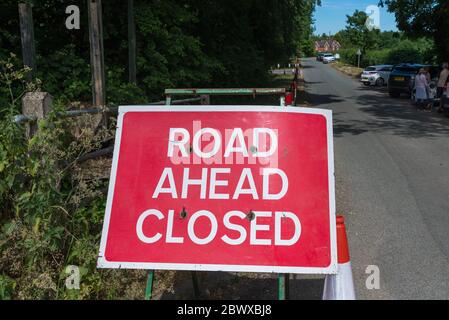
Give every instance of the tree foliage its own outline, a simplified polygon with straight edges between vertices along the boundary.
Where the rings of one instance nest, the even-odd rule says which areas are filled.
[[[426,37],[430,38],[434,40],[437,53],[440,60],[447,60],[449,56],[449,35],[447,31],[449,30],[449,1],[445,0],[381,0],[380,5],[387,5],[389,11],[395,14],[398,28],[406,33],[406,35],[413,38]]]
[[[21,48],[17,4],[20,0],[1,0],[0,8],[0,299],[102,299],[117,298],[134,299],[144,297],[145,272],[117,270],[98,270],[96,265],[108,180],[109,159],[102,158],[81,163],[78,158],[113,141],[114,123],[108,128],[98,128],[91,115],[69,120],[55,116],[63,111],[69,102],[90,100],[91,82],[86,0],[32,0],[37,59],[36,82],[25,84],[25,77],[30,70],[21,66]],[[269,79],[268,69],[275,64],[288,62],[292,57],[311,49],[311,22],[316,0],[215,0],[135,0],[135,13],[137,44],[137,85],[127,82],[127,1],[103,1],[103,20],[107,98],[109,104],[144,103],[160,99],[164,88],[170,87],[221,86],[252,86],[265,84]],[[24,93],[41,86],[55,97],[54,110],[48,118],[39,121],[37,132],[30,140],[26,140],[24,127],[11,121],[12,117],[20,112],[20,99]],[[69,290],[64,286],[67,265],[79,265],[81,276],[81,290]],[[81,30],[65,29],[66,5],[78,5],[81,11]]]
[[[137,88],[127,84],[128,45],[127,40],[127,1],[103,1],[103,22],[107,92],[109,101],[116,103],[136,103],[141,101],[132,96],[145,97],[147,101],[160,99],[164,88],[172,87],[225,86],[253,86],[265,84],[268,79],[267,69],[278,63],[285,63],[302,52],[311,52],[312,16],[317,0],[269,0],[265,1],[251,0],[238,1],[212,0],[135,0],[135,15],[137,38]],[[29,0],[34,4],[33,13],[36,45],[38,77],[42,79],[44,89],[56,96],[71,100],[77,99],[83,101],[90,100],[90,87],[89,50],[87,8],[85,0]],[[21,51],[17,4],[19,0],[4,0],[0,5],[0,57],[9,55],[10,50],[20,56]],[[81,13],[81,30],[65,29],[66,5],[78,5]],[[123,92],[129,89],[133,96],[125,94],[121,100],[114,92]]]
[[[334,35],[334,39],[340,42],[343,48],[340,53],[343,61],[353,65],[358,65],[358,59],[357,52],[359,48],[362,51],[361,62],[362,67],[379,64],[396,64],[408,62],[417,63],[435,63],[434,41],[430,37],[418,36],[410,37],[407,32],[401,31],[400,32],[392,31],[369,30],[365,24],[367,17],[366,13],[362,12],[356,10],[353,15],[347,17],[347,25],[345,29],[340,31]]]
[[[370,30],[366,25],[366,22],[368,17],[366,13],[358,10],[356,10],[352,16],[347,15],[347,25],[345,34],[350,42],[357,47],[363,52],[365,52],[378,46],[378,43],[380,31],[378,29],[374,29]]]

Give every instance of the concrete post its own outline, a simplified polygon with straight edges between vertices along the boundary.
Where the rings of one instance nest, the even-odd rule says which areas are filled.
[[[200,96],[201,100],[201,105],[210,105],[210,96],[208,95],[202,95]]]
[[[22,99],[22,111],[23,115],[29,116],[34,118],[38,120],[45,118],[52,109],[53,97],[49,93],[45,92],[27,92]],[[30,138],[36,133],[37,129],[37,122],[30,122],[27,128],[27,137]]]

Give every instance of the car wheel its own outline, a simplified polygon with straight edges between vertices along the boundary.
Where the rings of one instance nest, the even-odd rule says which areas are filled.
[[[396,91],[389,91],[389,96],[393,98],[399,98],[400,96],[400,92]]]
[[[444,109],[443,107],[443,114],[447,117],[449,117],[449,108],[445,107]]]
[[[382,78],[378,78],[376,81],[376,86],[383,87],[385,83],[384,79]]]

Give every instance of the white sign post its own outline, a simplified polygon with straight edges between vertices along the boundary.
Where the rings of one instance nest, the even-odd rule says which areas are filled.
[[[362,53],[360,49],[359,48],[357,52],[358,60],[358,68],[360,68],[360,64],[361,56]]]

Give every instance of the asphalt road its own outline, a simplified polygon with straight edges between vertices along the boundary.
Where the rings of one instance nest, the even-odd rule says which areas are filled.
[[[365,88],[355,80],[326,65],[311,59],[303,60],[307,94],[313,106],[333,110],[335,145],[337,211],[346,216],[352,264],[358,299],[449,299],[449,119],[435,113],[417,111],[406,98],[393,99],[380,90]],[[380,290],[367,290],[365,283],[368,276],[365,272],[368,265],[377,265],[380,270]]]

